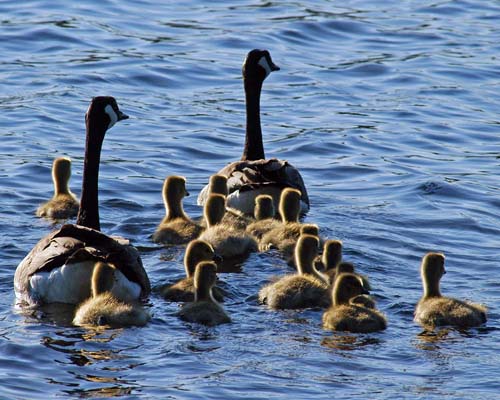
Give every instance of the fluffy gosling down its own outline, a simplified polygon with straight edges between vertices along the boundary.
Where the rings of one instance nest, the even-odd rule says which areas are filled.
[[[85,326],[85,325],[96,326],[101,326],[105,325],[113,327],[145,326],[151,317],[138,303],[126,302],[117,299],[111,292],[115,279],[115,275],[116,269],[111,265],[100,262],[95,267],[92,276],[91,288],[92,296],[81,304],[77,310],[73,322],[74,325]]]
[[[189,303],[185,303],[178,313],[179,318],[185,321],[197,323],[209,326],[213,326],[231,322],[231,319],[220,305],[214,298],[212,293],[212,289],[216,281],[216,263],[204,261],[197,265],[194,278],[195,296],[194,301]]]
[[[184,177],[178,176],[170,176],[165,179],[162,191],[166,214],[154,233],[152,238],[154,242],[166,244],[185,244],[199,236],[203,229],[202,227],[188,217],[183,210],[182,201],[184,197],[190,195],[186,189],[186,181]]]
[[[330,299],[328,295],[328,286],[312,265],[317,254],[319,242],[317,237],[310,235],[302,235],[298,240],[295,252],[297,270],[297,274],[287,275],[275,282],[267,285],[262,288],[259,293],[259,302],[267,304],[270,308],[277,309],[296,309],[312,307],[327,307],[330,303]]]
[[[454,326],[460,328],[466,328],[480,325],[486,322],[486,307],[481,305],[467,302],[441,295],[439,284],[441,278],[446,272],[444,265],[445,257],[443,254],[430,252],[424,256],[421,265],[421,275],[424,292],[415,309],[414,320],[424,327],[433,328],[439,326]]]
[[[203,261],[213,261],[219,258],[210,244],[201,240],[193,240],[186,247],[184,258],[184,266],[186,274],[186,277],[171,285],[166,285],[159,290],[162,297],[168,300],[180,302],[189,302],[194,300],[194,294],[195,290],[194,285],[194,277],[196,266]],[[223,301],[223,292],[218,288],[214,286],[213,291],[214,298],[218,301]]]
[[[376,309],[368,308],[359,303],[353,304],[351,299],[369,293],[363,286],[361,278],[355,274],[347,273],[342,273],[336,278],[332,293],[332,305],[329,309],[325,311],[322,317],[323,328],[336,331],[348,331],[356,333],[366,333],[384,330],[387,325],[386,317]]]
[[[70,158],[65,157],[55,158],[53,162],[52,171],[52,178],[54,186],[54,194],[52,198],[38,207],[36,214],[39,217],[44,217],[54,219],[65,219],[75,217],[78,213],[79,207],[79,203],[76,197],[69,189],[69,182],[71,175],[71,162]]]

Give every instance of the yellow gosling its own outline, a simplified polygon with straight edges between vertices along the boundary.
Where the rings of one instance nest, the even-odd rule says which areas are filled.
[[[246,231],[258,240],[260,240],[265,233],[281,225],[281,222],[275,219],[275,211],[274,202],[272,196],[263,194],[256,197],[255,202],[254,217],[256,221],[252,222],[247,226]]]
[[[200,225],[190,219],[185,213],[183,209],[182,202],[183,198],[189,194],[186,189],[186,181],[184,177],[178,176],[170,176],[165,179],[162,192],[166,211],[166,215],[162,220],[152,238],[154,242],[166,244],[184,244],[198,237],[203,229]]]
[[[416,307],[414,321],[425,327],[433,328],[439,326],[452,326],[460,328],[466,328],[480,325],[486,322],[486,307],[478,304],[471,303],[441,295],[439,284],[441,278],[446,272],[444,265],[445,257],[443,254],[430,252],[424,256],[421,265],[421,275],[424,292]]]
[[[312,307],[327,307],[330,303],[330,298],[328,294],[328,286],[312,265],[317,253],[319,241],[317,237],[310,235],[302,235],[299,239],[295,250],[296,262],[298,273],[291,275],[287,275],[273,283],[267,285],[262,288],[259,293],[259,302],[267,304],[270,308],[277,309],[296,309]]]
[[[213,247],[216,253],[225,259],[230,258],[245,256],[251,252],[257,250],[257,244],[254,238],[242,230],[238,230],[234,225],[222,222],[225,212],[225,196],[218,194],[210,194],[208,199],[205,204],[204,209],[204,215],[207,225],[207,229],[200,235],[199,239],[210,243]]]
[[[184,258],[184,266],[186,274],[186,277],[171,285],[167,285],[161,288],[160,291],[161,296],[168,300],[180,302],[189,302],[194,300],[194,279],[195,269],[198,264],[203,261],[213,261],[218,257],[210,244],[205,241],[196,239],[190,242],[186,248]],[[214,286],[213,291],[214,298],[218,301],[223,301],[223,292],[218,288]]]
[[[78,213],[79,207],[79,203],[76,197],[69,189],[69,182],[71,175],[71,162],[70,158],[65,157],[55,158],[53,162],[52,171],[52,178],[54,186],[54,194],[52,198],[38,207],[36,214],[39,217],[44,217],[54,219],[65,219],[75,217]]]
[[[230,318],[214,298],[212,293],[212,289],[216,281],[216,263],[204,261],[197,264],[194,278],[195,296],[194,301],[185,304],[177,314],[183,320],[189,322],[193,322],[205,325],[212,326],[231,322]]]
[[[111,265],[100,262],[96,264],[93,272],[91,286],[92,297],[88,299],[79,306],[73,320],[73,325],[86,326],[84,325],[97,326],[125,327],[132,326],[145,326],[151,317],[138,303],[126,302],[117,299],[112,292],[115,276],[116,269]]]
[[[349,273],[342,273],[336,278],[332,293],[332,305],[329,309],[325,311],[322,317],[323,328],[336,331],[348,331],[358,333],[365,333],[374,332],[386,329],[387,321],[384,315],[375,309],[365,307],[358,303],[352,304],[350,300],[364,294],[368,293],[364,288],[361,280],[357,275]]]

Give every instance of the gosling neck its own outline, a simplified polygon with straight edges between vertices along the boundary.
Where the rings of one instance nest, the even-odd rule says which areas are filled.
[[[58,176],[55,174],[53,174],[54,192],[54,197],[58,196],[59,195],[70,195],[69,184],[69,180],[65,177]]]
[[[195,287],[195,301],[206,301],[215,302],[215,299],[213,298],[212,291],[212,285],[203,284]]]
[[[246,106],[246,134],[244,150],[241,160],[246,161],[265,159],[260,118],[260,98],[263,81],[256,77],[244,77],[244,83]]]
[[[424,275],[422,275],[422,279],[424,291],[424,298],[439,297],[441,297],[440,289],[439,284],[439,279],[429,279],[429,277]]]
[[[102,145],[105,136],[106,128],[101,126],[89,118],[86,122],[86,141],[83,172],[81,196],[80,205],[78,214],[76,224],[100,231],[100,224],[98,200],[98,181],[100,160]]]
[[[184,212],[182,202],[182,198],[172,198],[166,195],[165,199],[166,217],[167,220],[172,220],[178,218],[187,219],[187,217],[185,213]]]

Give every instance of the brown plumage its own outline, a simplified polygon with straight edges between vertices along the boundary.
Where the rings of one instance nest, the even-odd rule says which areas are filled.
[[[424,292],[416,307],[415,314],[415,321],[425,327],[432,328],[438,326],[445,326],[447,325],[462,328],[477,326],[486,322],[486,307],[478,304],[471,303],[441,295],[439,285],[441,277],[446,273],[444,265],[445,259],[443,254],[431,252],[425,255],[422,260],[421,267],[421,275]]]

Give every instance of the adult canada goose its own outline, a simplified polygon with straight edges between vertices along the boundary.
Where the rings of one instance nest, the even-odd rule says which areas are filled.
[[[272,71],[276,71],[280,68],[274,64],[268,51],[254,49],[248,53],[242,69],[246,102],[246,134],[244,150],[240,161],[233,162],[220,170],[218,174],[226,176],[228,180],[228,192],[227,203],[228,207],[235,208],[246,214],[252,215],[254,211],[255,198],[260,194],[271,194],[277,209],[281,190],[286,187],[292,187],[301,191],[301,213],[309,211],[309,200],[304,182],[298,170],[286,161],[274,158],[270,159],[265,158],[260,119],[260,98],[263,82]],[[209,184],[203,188],[198,198],[198,204],[203,205],[207,200],[209,192]]]
[[[125,302],[118,299],[112,292],[115,280],[116,269],[111,265],[99,262],[95,266],[92,276],[91,289],[91,297],[78,306],[73,322],[74,325],[87,325],[98,326],[107,325],[112,327],[145,326],[151,317],[149,313],[145,311],[139,303],[135,302]]]
[[[218,194],[211,194],[204,206],[204,215],[207,225],[207,229],[200,235],[199,239],[206,241],[212,245],[216,253],[224,259],[238,257],[243,257],[247,255],[251,252],[257,250],[257,244],[254,238],[243,230],[236,229],[233,225],[222,222],[225,211],[225,196]]]
[[[217,267],[214,262],[203,261],[197,265],[194,278],[195,294],[194,302],[185,303],[177,315],[184,321],[199,323],[210,326],[231,322],[230,318],[214,298],[212,294],[212,288],[216,281],[216,273]]]
[[[424,292],[416,307],[415,314],[415,321],[423,326],[432,328],[438,326],[444,326],[448,325],[463,328],[481,325],[486,321],[486,307],[478,304],[471,303],[448,297],[442,296],[440,292],[439,283],[441,278],[446,272],[444,265],[445,259],[443,254],[431,252],[425,255],[422,260],[421,267],[421,275]]]
[[[387,325],[386,317],[376,309],[363,306],[362,303],[354,303],[350,300],[369,292],[363,286],[362,281],[357,275],[349,273],[342,273],[336,278],[332,293],[332,304],[330,308],[324,312],[322,318],[323,328],[336,331],[348,331],[358,333],[366,333],[384,330]]]
[[[295,251],[296,258],[297,274],[286,275],[278,280],[263,287],[259,293],[259,302],[267,304],[270,308],[277,309],[295,309],[311,307],[326,307],[330,305],[330,299],[328,295],[328,286],[322,278],[314,268],[313,261],[317,254],[319,241],[317,237],[308,234],[300,236]]]
[[[54,158],[52,169],[52,178],[54,186],[54,194],[52,198],[38,207],[36,214],[39,217],[45,217],[53,219],[65,219],[74,217],[77,215],[79,207],[79,203],[76,197],[69,189],[69,180],[71,176],[71,160],[67,157],[60,157],[55,159]]]
[[[178,176],[170,176],[165,179],[162,191],[166,214],[152,237],[154,242],[168,244],[184,244],[198,237],[203,230],[203,228],[187,216],[183,210],[182,199],[190,194],[186,189],[186,181],[184,177]]]
[[[92,272],[97,261],[102,261],[116,266],[114,291],[122,293],[126,300],[147,296],[150,291],[150,283],[138,252],[126,239],[110,237],[100,232],[98,201],[98,177],[101,147],[106,131],[116,123],[128,117],[119,110],[116,100],[112,97],[94,97],[91,102],[86,114],[86,142],[82,186],[80,206],[76,224],[67,224],[47,235],[39,241],[17,267],[14,278],[14,289],[19,303],[33,305],[58,302],[63,303],[78,304],[90,296],[90,284]]]
[[[167,300],[182,302],[194,301],[194,277],[196,266],[203,261],[214,261],[220,258],[215,252],[213,248],[208,242],[201,240],[193,240],[186,247],[184,258],[184,268],[185,266],[186,277],[171,285],[165,285],[160,290],[160,294]],[[218,301],[223,301],[223,293],[218,287],[214,286],[212,291],[215,299]]]

